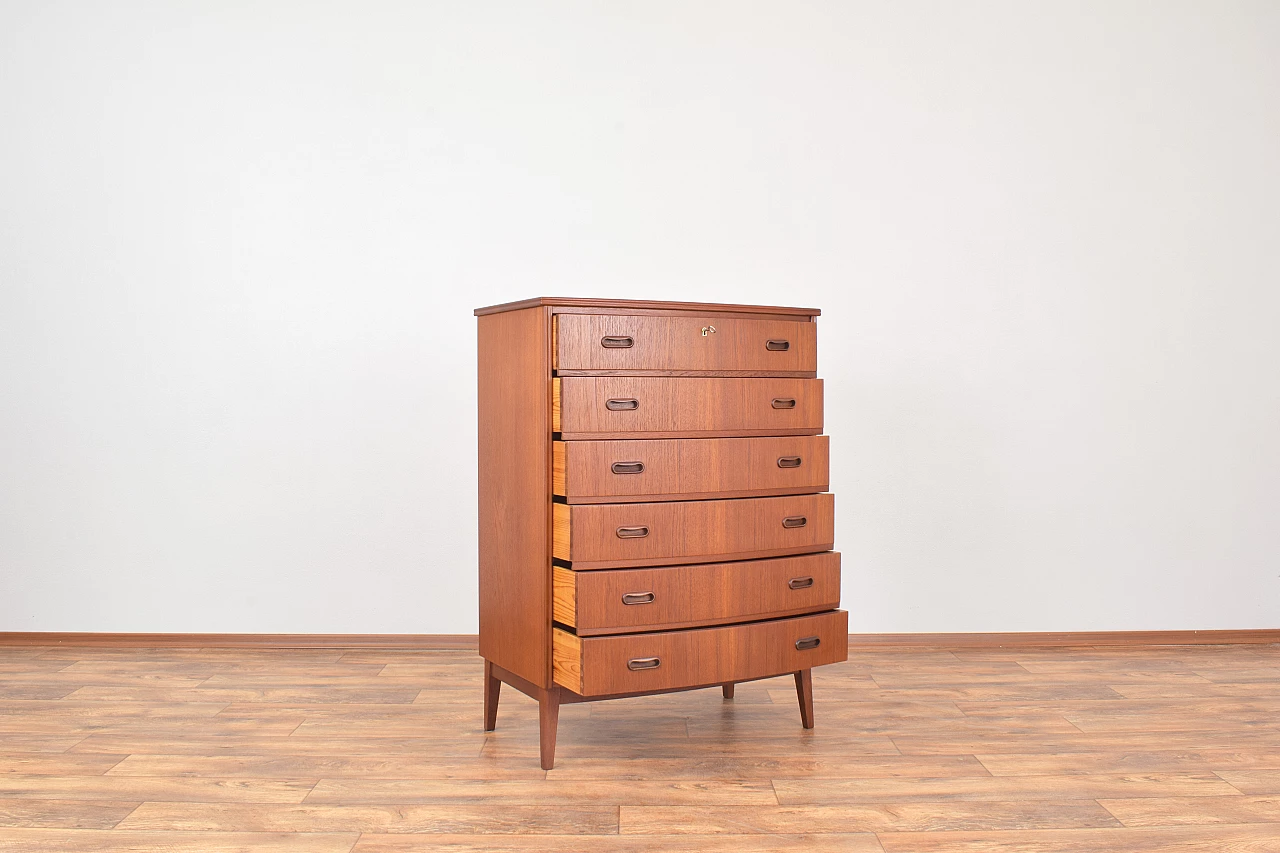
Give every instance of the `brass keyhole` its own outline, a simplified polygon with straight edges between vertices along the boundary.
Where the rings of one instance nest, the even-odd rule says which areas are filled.
[[[716,329],[713,325],[710,325],[702,327],[701,332],[702,336],[706,337],[710,334],[716,333]]]

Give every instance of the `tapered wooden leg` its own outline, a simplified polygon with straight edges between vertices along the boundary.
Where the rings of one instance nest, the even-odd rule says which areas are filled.
[[[487,658],[484,662],[484,731],[494,731],[496,727],[496,720],[500,691],[502,683],[493,673],[493,665]]]
[[[723,698],[728,699],[734,698],[735,688],[735,683],[725,683],[722,687]]]
[[[803,727],[811,730],[814,726],[813,699],[811,669],[804,669],[794,673],[795,680]]]
[[[549,688],[540,690],[539,701],[540,747],[541,767],[545,770],[553,770],[558,722],[558,715],[561,695],[559,686],[553,685]]]

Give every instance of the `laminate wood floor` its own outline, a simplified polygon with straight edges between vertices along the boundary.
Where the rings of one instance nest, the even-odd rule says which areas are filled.
[[[474,652],[0,648],[0,851],[88,851],[400,853],[411,851],[837,851],[899,853],[1139,851],[1280,851],[1280,645],[1131,648],[851,651],[850,662],[814,671],[817,728],[802,730],[791,677],[740,685],[733,701],[712,690],[562,707],[556,770],[539,770],[537,705],[506,687],[495,733],[481,732],[481,661]]]

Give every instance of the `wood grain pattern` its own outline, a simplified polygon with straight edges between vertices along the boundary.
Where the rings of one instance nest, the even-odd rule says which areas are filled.
[[[834,543],[834,495],[824,494],[730,500],[617,504],[555,505],[556,525],[552,554],[578,570],[761,558],[830,550]],[[620,537],[619,530],[647,529],[647,534],[638,538]],[[784,527],[784,519],[805,519],[803,526]]]
[[[1280,796],[1232,796],[1225,803],[1221,797],[1142,797],[1130,799],[1102,799],[1097,802],[1126,827],[1193,825],[1238,823],[1280,823]],[[1280,826],[1277,826],[1277,838],[1280,838]]]
[[[568,639],[573,636],[557,628],[555,644],[566,651],[556,653],[557,681],[567,686],[580,679],[581,689],[570,688],[586,697],[651,690],[667,690],[698,685],[717,685],[778,675],[844,660],[847,655],[847,613],[837,611],[771,621],[678,631]],[[637,670],[628,666],[631,661],[658,659],[657,668]],[[803,651],[797,648],[798,640],[817,637],[821,644]],[[572,643],[577,641],[579,663],[574,664]],[[561,666],[565,667],[563,677],[558,673]]]
[[[452,853],[614,853],[653,853],[657,851],[696,851],[700,853],[838,853],[884,853],[874,834],[843,833],[827,835],[706,835],[700,836],[544,835],[524,837],[513,835],[436,835],[431,838],[433,851],[448,851]],[[421,839],[410,835],[367,834],[361,836],[352,853],[422,853]]]
[[[815,374],[817,367],[816,325],[807,318],[799,321],[730,318],[710,313],[695,313],[677,318],[619,314],[560,314],[555,316],[555,369],[586,372],[659,371],[689,375],[696,372],[733,370],[752,376]],[[606,347],[601,343],[606,338],[629,340],[630,347]],[[786,346],[785,350],[769,349],[770,341]]]
[[[561,381],[557,378],[550,379],[551,403],[551,428],[553,433],[560,434],[562,429],[562,388]]]
[[[765,834],[973,830],[1117,826],[1116,820],[1096,802],[1087,800],[1056,803],[1043,801],[966,803],[943,800],[932,802],[814,806],[716,806],[712,807],[623,805],[620,812],[621,831],[628,834],[695,835],[748,832]]]
[[[470,780],[466,779],[366,779],[351,776],[347,778],[324,780],[307,800],[307,804],[370,805],[481,803],[495,799],[510,803],[562,803],[615,805],[623,799],[638,803],[677,805],[695,805],[711,796],[721,803],[744,805],[777,805],[776,797],[769,780],[624,780],[560,778]],[[178,807],[175,812],[191,814],[195,809]]]
[[[420,802],[400,802],[384,794],[380,802],[366,803],[356,794],[346,803],[325,798],[299,805],[274,807],[234,804],[219,804],[145,803],[121,823],[120,831],[220,832],[241,831],[270,833],[341,832],[427,833],[446,832],[479,833],[509,833],[521,828],[524,832],[540,834],[579,833],[602,834],[615,830],[617,822],[615,809],[566,802],[563,808],[553,809],[527,803],[509,805],[507,809],[495,810],[490,803],[456,798],[446,794]],[[497,786],[490,796],[503,799],[501,782],[492,781],[481,784]]]
[[[352,648],[307,650],[60,647],[0,647],[0,679],[102,698],[0,699],[0,850],[159,853],[310,851],[397,853],[422,850],[636,852],[652,850],[762,851],[925,851],[929,853],[1096,853],[1100,851],[1274,851],[1280,835],[1280,735],[1268,710],[1280,706],[1280,681],[1261,678],[1280,667],[1280,645],[975,648],[967,644],[950,648],[862,648],[847,661],[813,670],[815,712],[824,725],[807,732],[798,725],[793,677],[737,684],[733,701],[722,700],[720,688],[560,707],[557,769],[538,769],[538,704],[510,690],[499,731],[485,733],[480,713],[485,668],[473,651]],[[1084,713],[1142,719],[1145,726],[1085,733],[1066,720]],[[1130,699],[1110,686],[1144,688]],[[219,702],[227,690],[246,699]]]
[[[863,801],[924,801],[941,799],[958,800],[1003,801],[1015,798],[1023,801],[1113,798],[1122,797],[1195,796],[1203,797],[1239,795],[1238,791],[1214,774],[1177,773],[1173,774],[1105,774],[1093,775],[996,777],[935,780],[859,779],[788,780],[775,782],[779,802],[785,805],[810,804],[836,804]]]
[[[672,301],[637,300],[616,300],[592,298],[552,297],[536,297],[530,299],[479,308],[474,310],[475,316],[538,307],[552,307],[564,309],[580,309],[588,311],[612,310],[633,311],[660,311],[670,314],[677,314],[687,311],[702,313],[707,312],[752,315],[767,314],[790,317],[815,317],[821,314],[820,309],[721,303],[696,303]]]
[[[141,802],[128,802],[60,800],[45,800],[25,798],[0,798],[0,845],[4,844],[5,829],[32,827],[75,829],[112,829],[140,806]]]
[[[335,834],[307,832],[289,833],[217,832],[156,832],[102,831],[61,829],[13,829],[5,831],[0,840],[0,851],[20,851],[24,853],[101,853],[105,851],[125,851],[135,853],[349,853],[360,834],[353,832]]]
[[[553,522],[552,527],[552,556],[557,557],[571,553],[572,539],[571,509],[565,504],[555,503],[552,507]],[[567,560],[567,556],[560,558]]]
[[[584,694],[581,638],[569,632],[557,629],[553,633],[553,680],[558,684],[580,695]]]
[[[823,388],[821,379],[770,378],[739,378],[631,377],[602,376],[596,377],[563,377],[552,380],[558,388],[558,421],[554,428],[566,440],[695,437],[755,436],[820,434],[823,426]],[[638,400],[637,408],[626,410],[608,410],[608,400]],[[774,400],[795,400],[793,408],[775,408]]]
[[[883,833],[878,836],[885,853],[1099,853],[1103,851],[1121,851],[1128,853],[1272,853],[1277,849],[1274,824],[1246,825],[1215,828],[1185,827],[1142,829],[1082,829],[1022,830],[1018,832],[989,832]]]
[[[479,618],[481,655],[541,687],[550,684],[550,585],[547,568],[550,486],[549,407],[547,378],[550,374],[547,315],[537,308],[484,315],[478,319],[478,392]]]
[[[552,445],[552,487],[554,495],[561,496],[566,495],[567,483],[567,468],[568,464],[566,443],[562,441],[555,441]],[[558,422],[559,418],[558,411],[559,407],[558,392],[553,397],[553,431],[558,429]]]
[[[693,500],[826,492],[829,481],[829,438],[825,436],[554,442],[556,465],[555,494],[565,497],[568,503],[630,502],[664,500]],[[618,473],[613,470],[614,463],[643,465],[640,473]]]
[[[1280,796],[1280,760],[1276,760],[1276,767],[1269,769],[1260,769],[1256,768],[1244,769],[1234,768],[1216,773],[1224,780],[1243,793],[1250,794],[1267,794]],[[1259,714],[1250,714],[1240,722],[1247,724],[1250,719],[1266,719],[1275,724],[1276,707],[1269,703],[1265,710],[1260,709]]]
[[[553,609],[552,616],[554,621],[573,628],[577,626],[577,580],[576,573],[568,569],[555,565],[552,569],[553,581]]]
[[[557,615],[557,619],[584,636],[713,625],[817,612],[836,608],[840,601],[840,555],[834,551],[805,556],[670,567],[575,572],[557,566]],[[651,603],[624,604],[624,594],[653,593]],[[792,588],[791,581],[806,585]]]

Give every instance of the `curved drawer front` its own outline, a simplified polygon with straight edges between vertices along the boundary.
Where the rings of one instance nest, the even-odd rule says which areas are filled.
[[[828,436],[788,436],[782,437],[691,439],[627,440],[555,442],[553,492],[571,503],[588,503],[657,500],[677,500],[793,494],[825,491],[828,486]]]
[[[554,378],[552,428],[566,439],[647,438],[819,434],[823,428],[823,395],[821,379],[757,378],[643,377],[600,376]]]
[[[673,316],[556,314],[555,369],[561,372],[664,371],[689,372],[727,372],[733,375],[815,374],[816,368],[816,326],[814,322],[705,316]]]
[[[768,677],[846,660],[848,640],[847,612],[833,611],[821,614],[722,627],[604,637],[580,637],[556,628],[553,640],[553,678],[555,682],[585,697],[710,685]]]
[[[553,568],[554,619],[576,630],[580,636],[673,629],[766,619],[834,609],[840,602],[840,556],[834,551],[805,556],[685,566],[576,572],[562,567]]]
[[[759,558],[830,550],[834,543],[834,495],[825,493],[814,495],[657,503],[554,505],[553,557],[571,563],[574,569],[612,568]]]

